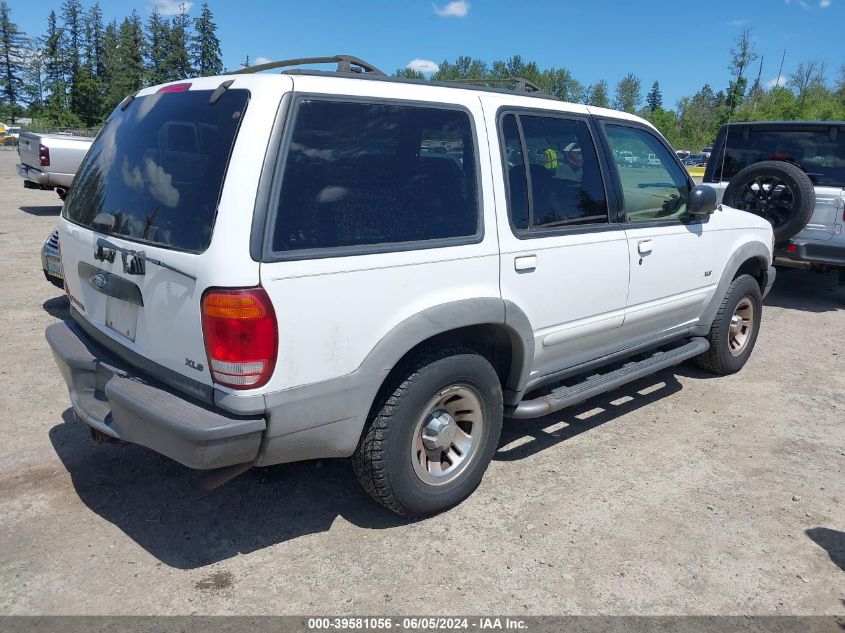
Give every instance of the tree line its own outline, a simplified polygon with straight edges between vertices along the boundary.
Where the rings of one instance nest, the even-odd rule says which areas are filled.
[[[167,19],[155,7],[144,21],[135,10],[121,21],[105,22],[98,2],[86,8],[79,0],[64,0],[58,13],[54,10],[50,11],[44,35],[30,38],[18,28],[5,1],[0,2],[0,121],[14,121],[16,117],[29,116],[48,126],[67,127],[98,127],[122,99],[146,85],[221,73],[223,69],[220,46],[213,15],[207,4],[202,5],[199,16],[193,19],[188,14],[186,4],[181,4],[177,15]]]
[[[707,83],[695,94],[680,99],[675,108],[665,107],[659,81],[655,79],[643,98],[643,82],[635,73],[629,73],[616,83],[612,92],[608,81],[601,79],[588,85],[575,78],[569,69],[562,67],[541,69],[536,62],[525,60],[518,55],[489,64],[483,60],[462,55],[451,62],[445,59],[428,78],[437,81],[469,79],[500,79],[519,77],[532,82],[545,92],[566,101],[621,110],[638,115],[652,122],[667,138],[674,147],[697,151],[713,143],[719,127],[727,121],[776,120],[845,120],[845,65],[840,66],[837,79],[831,81],[826,63],[817,61],[803,61],[788,78],[780,78],[770,86],[763,82],[764,58],[756,53],[750,30],[746,29],[738,36],[729,52],[725,89],[717,90]],[[423,73],[407,68],[396,70],[395,76],[424,79]]]
[[[58,12],[50,11],[44,34],[33,38],[20,31],[5,0],[0,0],[0,121],[12,121],[17,117],[30,116],[46,126],[69,127],[98,127],[122,99],[145,85],[222,73],[221,49],[213,14],[206,3],[197,18],[191,18],[184,3],[177,15],[167,18],[154,8],[144,21],[135,10],[123,19],[105,22],[98,2],[86,8],[80,0],[64,0]],[[541,89],[565,101],[618,109],[639,115],[651,121],[675,147],[696,150],[711,144],[720,125],[728,120],[845,119],[845,65],[838,69],[838,76],[831,79],[826,62],[803,61],[791,75],[767,86],[763,81],[764,58],[756,53],[749,29],[739,34],[728,54],[724,88],[716,89],[707,83],[694,94],[681,98],[673,108],[664,104],[659,81],[654,78],[645,95],[641,77],[629,72],[612,87],[605,79],[583,84],[565,67],[542,68],[518,55],[491,63],[467,56],[443,61],[429,79],[436,80],[525,78]],[[395,71],[397,76],[425,79],[423,73],[406,68]]]

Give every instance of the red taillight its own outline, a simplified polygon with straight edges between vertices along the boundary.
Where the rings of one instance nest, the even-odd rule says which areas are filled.
[[[248,389],[262,386],[269,380],[276,362],[278,335],[275,314],[269,297],[263,288],[245,289],[211,289],[206,291],[201,301],[203,334],[211,375],[215,382],[239,389]]]
[[[50,157],[49,148],[40,143],[39,148],[39,160],[41,166],[50,166]]]
[[[798,249],[797,245],[793,244],[789,244],[786,248],[787,252],[793,253],[797,253]]]
[[[172,84],[164,86],[157,91],[157,93],[162,93],[181,92],[188,91],[192,85],[189,81],[185,83]]]

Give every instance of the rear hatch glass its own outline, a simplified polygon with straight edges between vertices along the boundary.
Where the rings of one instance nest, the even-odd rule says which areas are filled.
[[[746,126],[734,124],[729,127],[722,176],[719,180],[727,181],[742,169],[754,163],[770,160],[785,160],[799,165],[810,177],[816,186],[845,187],[845,127],[827,125],[802,127]],[[716,165],[717,173],[722,159],[719,155]]]
[[[210,103],[211,91],[165,92],[138,97],[123,110],[115,110],[98,136],[80,167],[66,202],[65,211],[67,220],[90,228],[98,215],[105,214],[112,227],[108,232],[126,239],[177,250],[193,252],[203,252],[210,243],[217,205],[230,155],[249,97],[247,90],[230,89],[214,103]],[[97,224],[102,231],[103,222],[101,217]]]

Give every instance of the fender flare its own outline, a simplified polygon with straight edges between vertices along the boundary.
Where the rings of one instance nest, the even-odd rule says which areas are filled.
[[[729,287],[741,266],[750,259],[755,259],[759,261],[764,272],[768,270],[771,263],[771,251],[763,242],[754,241],[743,244],[730,257],[724,269],[716,290],[701,315],[698,322],[691,330],[692,336],[705,336],[709,333],[712,323],[725,296]]]

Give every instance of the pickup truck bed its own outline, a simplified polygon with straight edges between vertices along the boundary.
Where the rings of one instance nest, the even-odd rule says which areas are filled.
[[[20,162],[17,166],[18,173],[24,180],[24,186],[30,188],[55,189],[63,199],[81,162],[91,145],[93,138],[76,136],[39,134],[30,132],[20,132],[18,151]]]

